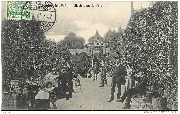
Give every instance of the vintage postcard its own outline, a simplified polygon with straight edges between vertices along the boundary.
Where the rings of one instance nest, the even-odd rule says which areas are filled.
[[[114,110],[121,111],[126,110],[171,111],[178,111],[178,1],[98,1],[78,1],[80,2],[69,1],[1,1],[1,44],[2,96],[1,111],[20,110],[87,110],[91,111],[98,110]]]

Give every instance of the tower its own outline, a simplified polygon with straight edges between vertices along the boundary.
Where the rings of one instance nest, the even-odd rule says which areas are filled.
[[[95,36],[99,36],[98,37],[100,36],[98,32],[98,30],[96,30],[96,32]]]
[[[134,13],[133,2],[132,0],[131,3],[131,15]]]

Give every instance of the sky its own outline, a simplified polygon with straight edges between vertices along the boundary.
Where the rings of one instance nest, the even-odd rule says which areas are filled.
[[[131,15],[131,2],[52,2],[55,4],[62,5],[60,4],[65,4],[69,7],[60,7],[56,8],[56,15],[57,15],[55,24],[54,25],[50,30],[46,32],[46,38],[48,39],[52,39],[57,42],[64,39],[65,36],[70,32],[74,32],[77,36],[82,37],[84,38],[86,43],[88,43],[88,39],[93,36],[94,36],[97,29],[99,33],[103,38],[105,34],[109,29],[114,30],[118,30],[119,27],[124,28],[126,27]],[[133,6],[135,10],[136,9],[146,8],[150,6],[150,2],[133,2]],[[84,5],[88,4],[92,4],[96,5],[97,4],[102,5],[102,7],[81,8],[76,8],[75,9],[74,4],[80,4]]]
[[[85,43],[88,43],[88,39],[96,34],[96,29],[103,38],[105,34],[109,29],[114,30],[118,30],[119,27],[124,28],[126,27],[131,15],[131,3],[130,1],[126,2],[121,1],[117,2],[68,2],[64,2],[54,1],[53,4],[56,4],[60,6],[65,4],[68,6],[66,7],[56,7],[56,21],[52,28],[45,33],[47,39],[50,39],[55,41],[56,42],[63,40],[66,35],[70,32],[74,32],[77,36],[82,37],[85,39]],[[150,2],[139,2],[135,1],[137,2],[133,2],[133,6],[135,10],[136,9],[146,8],[150,6]],[[98,4],[103,7],[80,7],[78,8],[73,6],[76,4],[80,4],[84,5],[91,4],[96,5]],[[6,14],[5,13],[5,8],[3,8],[4,5],[2,4],[2,13]]]

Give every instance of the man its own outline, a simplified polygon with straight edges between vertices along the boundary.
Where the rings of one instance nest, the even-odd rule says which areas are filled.
[[[87,70],[87,78],[92,78],[93,73],[92,75],[92,69],[91,65],[88,65]]]
[[[100,85],[101,83],[100,87],[104,87],[104,84],[108,85],[107,84],[106,73],[107,69],[106,71],[106,65],[102,60],[101,71],[101,81]]]
[[[61,71],[59,73],[59,88],[60,86],[61,95],[62,97],[66,97],[67,101],[69,98],[72,98],[73,87],[73,83],[72,79],[73,79],[72,69],[67,66],[63,66],[61,69]]]
[[[95,63],[93,67],[93,73],[94,77],[93,75],[93,81],[96,80],[97,80],[97,75],[99,72],[99,68],[98,63]]]
[[[125,77],[127,74],[126,69],[123,65],[122,63],[121,65],[118,58],[116,61],[114,75],[113,73],[112,81],[111,96],[109,101],[107,102],[110,102],[114,100],[114,94],[116,85],[117,85],[118,91],[117,95],[117,99],[120,99],[121,93],[121,83],[122,85],[125,81]]]
[[[139,94],[144,95],[146,92],[147,91],[148,79],[146,75],[146,70],[143,70],[142,73],[143,74],[139,76],[141,77],[136,77],[135,80],[138,80],[138,85],[133,88],[128,89],[123,95],[124,96],[120,97],[122,98],[116,101],[121,102],[123,103],[126,98],[126,102],[124,108],[125,109],[129,109],[131,107],[130,102],[132,97],[135,95]]]
[[[66,72],[67,72],[65,67],[64,66],[59,69],[59,74],[58,87],[59,91],[58,89],[58,98],[60,99],[65,97],[66,95],[65,88],[67,81],[65,80],[67,80],[66,76]]]
[[[69,79],[68,82],[68,87],[69,97],[72,98],[73,86],[73,69],[70,64],[68,67],[67,65],[67,71],[68,73],[67,74],[69,78],[67,79]]]

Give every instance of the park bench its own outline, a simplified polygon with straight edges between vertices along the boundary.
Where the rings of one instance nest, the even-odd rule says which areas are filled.
[[[152,94],[152,93],[153,92],[149,91],[144,95],[140,95],[140,94],[133,96],[132,101],[132,107],[133,109],[142,110],[153,110],[154,108],[152,101],[152,97],[149,95]]]

